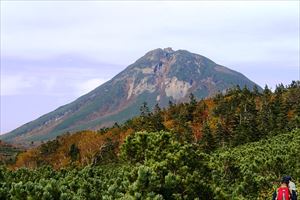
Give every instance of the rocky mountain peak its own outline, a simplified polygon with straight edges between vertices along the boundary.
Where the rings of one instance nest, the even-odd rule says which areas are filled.
[[[151,60],[156,60],[168,57],[171,54],[177,52],[175,51],[170,47],[166,47],[168,48],[159,48],[152,50],[147,53],[146,53],[144,57],[141,58],[143,58]]]
[[[255,84],[240,73],[220,65],[203,56],[195,54],[185,50],[178,50],[174,51],[171,47],[151,50],[112,79],[71,103],[63,106],[35,120],[24,125],[1,137],[4,141],[24,142],[48,140],[69,131],[88,129],[98,129],[101,127],[111,125],[116,122],[120,123],[139,114],[139,108],[145,100],[151,108],[157,103],[163,107],[168,105],[169,100],[177,102],[182,102],[188,100],[189,93],[193,93],[198,98],[204,98],[226,90],[231,87],[238,85],[241,87],[247,86],[251,90]]]
[[[162,50],[168,53],[173,53],[175,51],[170,47],[166,47],[168,48],[165,48]]]

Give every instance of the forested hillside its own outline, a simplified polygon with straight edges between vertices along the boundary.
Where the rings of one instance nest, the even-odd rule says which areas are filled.
[[[15,164],[0,169],[0,199],[150,199],[265,199],[270,198],[273,188],[278,186],[278,182],[283,175],[288,174],[295,178],[298,186],[300,182],[300,129],[300,81],[286,87],[279,85],[273,92],[266,87],[261,94],[258,90],[250,91],[246,88],[235,88],[209,99],[197,101],[191,93],[189,103],[174,104],[170,101],[168,109],[161,109],[157,105],[151,113],[146,103],[140,108],[141,113],[139,117],[134,118],[121,125],[116,124],[110,128],[104,128],[98,131],[84,131],[73,134],[68,133],[42,145],[19,155]]]
[[[13,164],[15,161],[17,154],[23,151],[23,149],[19,147],[14,146],[6,143],[0,140],[0,164]]]
[[[97,131],[82,131],[75,134],[66,133],[65,135],[58,137],[54,140],[43,144],[39,147],[28,151],[19,155],[15,167],[37,167],[47,164],[57,168],[65,167],[71,165],[84,166],[89,164],[102,162],[102,155],[108,151],[116,157],[119,152],[119,147],[127,136],[135,132],[142,131],[154,132],[164,130],[176,135],[180,141],[184,141],[199,144],[204,152],[208,153],[220,147],[224,147],[228,146],[232,147],[266,138],[299,127],[300,121],[300,82],[298,81],[286,87],[279,85],[273,92],[266,87],[261,93],[254,89],[252,92],[246,88],[241,89],[238,87],[228,90],[226,94],[219,94],[213,98],[197,101],[191,93],[189,102],[175,105],[170,101],[168,109],[161,109],[157,104],[151,113],[146,101],[140,109],[140,116],[132,119],[121,125],[117,124],[110,128],[103,128]]]

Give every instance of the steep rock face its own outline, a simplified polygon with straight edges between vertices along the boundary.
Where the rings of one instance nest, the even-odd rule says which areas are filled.
[[[101,127],[111,125],[115,122],[123,122],[139,113],[139,108],[144,101],[148,102],[149,106],[151,107],[158,103],[162,106],[166,106],[169,100],[176,102],[186,101],[191,92],[198,98],[202,98],[210,96],[236,85],[242,87],[246,86],[251,89],[255,84],[243,75],[223,66],[217,64],[205,57],[182,50],[175,51],[170,48],[164,49],[156,49],[149,52],[132,64],[112,79],[85,95],[79,98],[75,101],[59,108],[2,136],[1,139],[11,142],[20,143],[28,143],[32,141],[38,142],[44,140],[48,140],[69,131],[73,131],[85,129],[97,129]]]

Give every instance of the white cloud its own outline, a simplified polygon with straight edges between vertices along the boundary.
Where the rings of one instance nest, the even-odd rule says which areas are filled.
[[[52,60],[36,61],[28,61],[32,65],[27,65],[27,61],[18,61],[16,58],[13,63],[8,64],[6,68],[1,71],[1,96],[24,95],[38,95],[61,96],[67,98],[76,98],[88,92],[110,79],[116,74],[112,73],[106,73],[110,68],[112,72],[119,69],[112,69],[118,66],[108,65],[103,66],[100,64],[94,63],[95,66],[90,66],[87,62],[85,67],[81,67],[83,61],[78,59],[73,62],[72,63],[68,57],[67,61],[58,61],[53,62]],[[14,63],[18,65],[23,64],[23,68],[16,75]],[[66,64],[70,64],[70,66],[65,66]],[[98,68],[94,67],[98,65]]]
[[[53,90],[57,83],[58,82],[56,78],[55,77],[51,77],[46,79],[41,80],[41,82],[45,87],[46,90],[49,91]]]
[[[30,88],[34,86],[36,82],[36,79],[34,78],[24,76],[20,75],[4,75],[6,76],[1,76],[1,95],[15,95],[24,94],[26,89]]]
[[[83,95],[89,92],[99,86],[107,81],[107,79],[93,78],[92,79],[86,80],[82,82],[76,84],[78,85],[75,85],[75,93],[79,96]]]
[[[91,1],[87,2],[75,1],[65,2],[54,1],[40,2],[36,1],[30,2],[12,2],[4,1],[1,10],[1,36],[1,46],[3,55],[17,54],[26,57],[44,57],[74,52],[103,61],[128,64],[150,49],[159,47],[172,46],[176,49],[186,49],[220,59],[228,57],[243,59],[255,58],[265,54],[271,49],[293,48],[299,51],[297,40],[299,36],[299,2],[235,2],[150,2],[97,2]]]

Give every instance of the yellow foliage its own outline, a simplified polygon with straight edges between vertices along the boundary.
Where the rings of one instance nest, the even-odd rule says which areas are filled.
[[[18,168],[22,167],[31,168],[36,168],[37,166],[37,157],[38,153],[37,149],[32,149],[25,152],[21,153],[17,156],[17,159],[15,165],[12,166],[12,168]]]
[[[173,120],[169,120],[164,122],[164,126],[168,129],[172,129],[174,126],[174,121]]]

